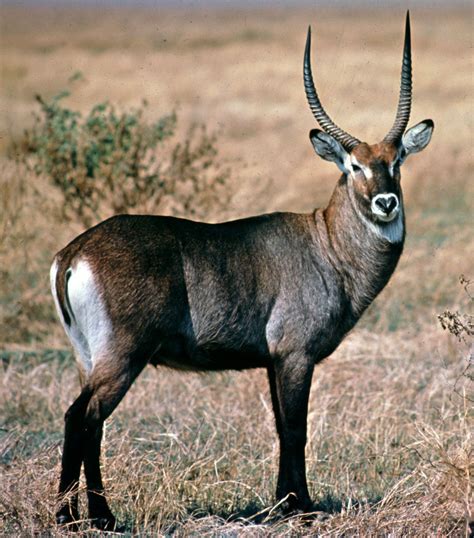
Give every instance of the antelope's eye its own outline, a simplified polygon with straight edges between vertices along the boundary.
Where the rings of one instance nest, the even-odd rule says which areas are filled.
[[[352,168],[353,172],[357,173],[362,171],[360,167],[358,165],[354,164],[352,164]]]

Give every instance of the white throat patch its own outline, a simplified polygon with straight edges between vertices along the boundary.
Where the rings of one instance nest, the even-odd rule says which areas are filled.
[[[365,217],[358,206],[355,196],[352,178],[349,174],[348,179],[348,187],[350,199],[354,210],[361,220],[372,233],[381,238],[393,244],[401,242],[403,238],[404,230],[403,207],[403,202],[401,196],[400,197],[398,214],[396,218],[384,224],[378,224],[371,221]]]

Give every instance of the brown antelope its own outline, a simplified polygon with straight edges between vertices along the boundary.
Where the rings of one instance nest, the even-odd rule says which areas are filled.
[[[309,511],[312,506],[305,477],[305,451],[308,398],[314,365],[332,353],[388,281],[401,255],[405,234],[404,208],[400,182],[400,167],[409,154],[421,151],[429,143],[434,125],[427,119],[406,131],[412,99],[410,25],[407,12],[399,104],[394,124],[382,142],[372,145],[360,141],[339,128],[324,111],[314,85],[310,63],[311,34],[308,30],[304,60],[304,84],[309,105],[322,130],[312,129],[309,136],[316,153],[325,160],[334,161],[342,173],[326,209],[317,209],[310,214],[272,213],[219,224],[209,224],[162,216],[117,215],[84,232],[57,254],[51,269],[51,286],[60,319],[76,353],[81,372],[82,391],[65,415],[65,435],[59,491],[58,524],[75,526],[78,519],[77,490],[82,462],[85,470],[90,519],[100,529],[114,529],[116,521],[105,499],[99,461],[103,425],[147,363],[191,370],[266,368],[280,444],[280,460],[276,495],[286,510]]]

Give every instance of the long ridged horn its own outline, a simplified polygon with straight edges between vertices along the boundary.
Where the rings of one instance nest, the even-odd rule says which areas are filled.
[[[320,101],[316,91],[312,75],[310,56],[311,42],[311,27],[309,27],[307,37],[304,58],[304,83],[307,99],[311,110],[318,123],[324,131],[334,137],[346,150],[350,151],[361,142],[343,130],[334,123],[325,111]]]
[[[412,97],[412,71],[411,48],[411,41],[410,20],[409,11],[407,11],[406,18],[404,47],[401,76],[401,83],[398,107],[396,117],[393,125],[391,129],[384,139],[385,142],[395,142],[400,140],[407,126],[410,116]]]

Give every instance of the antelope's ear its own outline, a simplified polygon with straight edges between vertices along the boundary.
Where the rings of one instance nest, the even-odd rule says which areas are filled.
[[[431,119],[427,119],[412,127],[405,132],[402,138],[401,144],[405,152],[405,156],[422,151],[429,143],[434,129],[434,123]]]
[[[345,164],[349,159],[349,154],[337,140],[330,135],[318,129],[311,129],[309,136],[315,151],[319,156],[325,160],[335,162],[342,172],[349,173],[349,171]]]

